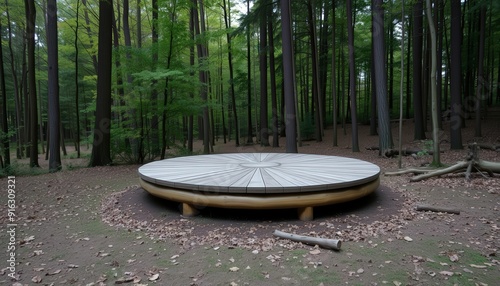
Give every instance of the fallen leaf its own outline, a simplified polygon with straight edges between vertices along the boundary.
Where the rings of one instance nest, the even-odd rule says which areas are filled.
[[[440,274],[448,276],[453,276],[454,273],[449,271],[442,271],[438,273],[440,273]]]
[[[409,242],[413,241],[413,239],[411,237],[407,236],[405,236],[404,239],[405,240]]]
[[[232,272],[236,272],[240,269],[237,267],[232,267],[228,269]]]
[[[309,252],[309,253],[313,255],[316,255],[321,253],[322,252],[318,249],[316,249]]]
[[[151,276],[147,279],[150,281],[155,281],[159,279],[159,274],[155,274]]]
[[[395,286],[399,286],[403,284],[402,283],[398,281],[393,281],[393,283]]]
[[[115,284],[120,284],[132,282],[135,279],[132,277],[123,277],[119,278],[119,279],[115,281]]]
[[[484,269],[488,267],[484,265],[483,265],[470,264],[471,267],[479,269]]]
[[[359,274],[360,274],[364,273],[364,269],[363,268],[359,268],[356,272]]]
[[[454,254],[449,256],[450,261],[455,262],[459,260],[459,258],[457,254]]]
[[[42,280],[41,276],[37,276],[39,275],[35,276],[30,280],[35,283],[39,283],[43,281]]]
[[[56,269],[58,270],[55,270],[46,274],[47,276],[56,275],[60,273],[61,271],[61,269]]]

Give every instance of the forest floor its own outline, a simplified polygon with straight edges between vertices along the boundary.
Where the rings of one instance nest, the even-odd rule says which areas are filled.
[[[314,221],[299,221],[294,210],[268,211],[245,211],[204,208],[199,216],[188,218],[180,216],[177,204],[152,197],[138,186],[137,165],[84,168],[86,159],[65,159],[63,163],[72,168],[57,173],[16,177],[15,246],[16,261],[14,281],[8,264],[10,229],[8,225],[7,194],[3,190],[0,220],[3,228],[0,234],[1,247],[5,249],[0,264],[0,284],[27,285],[211,285],[497,285],[500,275],[500,175],[489,179],[475,173],[470,181],[465,181],[463,174],[453,174],[418,182],[409,182],[410,175],[391,177],[381,175],[381,187],[372,195],[349,203],[316,208]],[[359,126],[361,153],[351,153],[351,139],[339,128],[338,147],[332,147],[332,130],[327,128],[323,142],[307,141],[299,148],[299,152],[353,157],[369,161],[380,166],[383,172],[397,169],[397,158],[381,158],[377,152],[364,149],[378,145],[378,136],[368,136],[369,126]],[[342,240],[342,249],[338,251],[325,250],[273,237],[272,232],[276,229],[294,233]],[[467,128],[463,130],[464,144],[473,141],[500,144],[499,117],[493,117],[483,122],[483,137],[474,139],[473,122],[467,121]],[[217,143],[214,152],[284,152],[284,147],[275,148],[256,145],[236,147],[233,140],[227,144]],[[467,150],[449,150],[449,143],[443,142],[441,161],[450,165],[466,157]],[[433,205],[461,209],[460,215],[417,211],[414,205],[421,202]],[[404,147],[425,149],[426,143],[413,140],[413,127],[411,121],[404,121]],[[432,160],[430,155],[403,157],[403,167],[424,165]],[[500,162],[500,153],[482,149],[479,156],[486,160]],[[2,190],[8,189],[7,178],[1,178],[0,183]],[[397,139],[397,124],[393,124],[393,133]],[[448,139],[445,131],[440,139]],[[40,163],[46,164],[41,155]]]

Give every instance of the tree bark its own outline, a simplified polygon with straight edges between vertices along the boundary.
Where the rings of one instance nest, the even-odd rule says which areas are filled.
[[[3,55],[3,48],[2,39],[0,36],[0,86],[2,97],[2,118],[1,116],[3,137],[1,138],[4,152],[3,156],[4,168],[10,167],[10,140],[8,127],[7,104],[7,96],[5,78],[5,73]],[[0,30],[2,30],[2,21],[0,18]]]
[[[422,53],[423,31],[423,7],[422,0],[417,0],[413,6],[413,96],[414,118],[415,122],[414,139],[417,140],[422,140],[426,138],[425,133],[425,119],[423,116],[422,85]]]
[[[48,106],[50,135],[49,154],[49,172],[55,172],[61,170],[60,141],[60,125],[59,87],[58,60],[58,46],[57,11],[57,5],[56,0],[48,0],[47,5],[47,43],[48,65]]]
[[[275,61],[274,44],[274,40],[273,15],[273,9],[272,5],[268,10],[268,30],[269,52],[269,57],[270,79],[271,96],[272,108],[271,114],[272,118],[272,124],[273,138],[272,147],[279,147],[279,122],[277,100],[277,96],[276,73]]]
[[[240,140],[239,124],[238,121],[236,100],[235,96],[234,81],[234,73],[232,53],[232,47],[231,36],[229,32],[230,26],[231,28],[230,9],[226,5],[226,1],[224,0],[223,3],[223,7],[225,26],[227,31],[226,35],[228,47],[228,54],[229,76],[229,92],[231,100],[231,104],[234,120],[233,122],[235,127],[235,145],[237,148],[240,144],[239,140]],[[230,0],[228,0],[228,5],[230,8]]]
[[[351,110],[352,146],[352,152],[359,152],[358,133],[357,119],[356,86],[356,76],[354,48],[354,34],[353,17],[352,0],[347,0],[347,12],[347,24],[348,38],[349,60],[349,78],[350,86],[349,90]]]
[[[461,90],[462,84],[462,76],[461,71],[462,67],[461,52],[462,35],[461,22],[461,0],[451,0],[451,16],[450,49],[450,97],[451,95],[450,104],[450,109],[451,113],[450,118],[450,148],[456,150],[463,148],[461,131],[463,119]]]
[[[317,38],[316,31],[315,16],[313,4],[313,0],[308,0],[307,4],[308,10],[309,36],[311,46],[312,76],[312,94],[314,102],[313,107],[314,116],[315,124],[315,136],[316,142],[322,142],[323,126],[323,120],[321,103],[320,96],[321,92],[320,91],[319,76],[318,65],[319,67],[318,59]]]
[[[440,160],[439,143],[439,136],[438,109],[437,86],[436,82],[437,60],[437,54],[436,35],[435,24],[432,15],[431,0],[426,0],[426,12],[430,31],[431,47],[431,70],[430,77],[431,95],[432,123],[433,145],[433,159],[432,166],[440,166],[441,164]]]
[[[481,126],[481,112],[483,99],[484,87],[486,80],[484,76],[485,38],[486,22],[486,6],[481,3],[480,15],[479,22],[480,20],[479,34],[480,32],[479,40],[478,63],[478,69],[477,82],[475,104],[475,137],[482,137]]]
[[[282,35],[283,74],[285,106],[286,112],[285,120],[286,126],[286,153],[297,153],[297,139],[296,110],[295,89],[294,66],[292,39],[291,10],[291,5],[290,1],[280,1],[281,13]]]
[[[317,245],[320,247],[327,249],[340,250],[341,246],[341,241],[336,239],[330,239],[314,237],[300,235],[292,234],[276,230],[272,234],[278,237],[288,239],[293,241],[300,242],[311,245]]]
[[[375,81],[378,120],[379,134],[379,144],[380,146],[379,155],[383,154],[385,150],[393,148],[393,142],[390,122],[389,109],[389,105],[387,101],[387,83],[384,59],[385,50],[384,43],[385,45],[384,35],[383,0],[373,0],[374,16],[374,28],[372,32],[375,34],[374,38],[373,51],[374,55]]]
[[[265,5],[267,7],[261,7],[262,9],[260,13],[259,20],[260,27],[259,29],[260,33],[259,58],[260,84],[260,146],[269,146],[268,110],[268,94],[267,71],[267,52],[268,48],[267,43],[267,9],[268,1],[260,1],[261,5]]]
[[[111,92],[112,46],[112,27],[113,9],[112,0],[99,0],[99,31],[98,58],[97,88],[96,115],[93,137],[93,146],[91,155],[90,166],[101,166],[110,165],[112,162],[110,149],[111,145],[111,138],[110,134],[111,128],[111,107],[112,103]]]
[[[38,116],[36,87],[35,50],[35,30],[36,10],[34,0],[25,0],[27,21],[26,26],[26,34],[28,49],[28,76],[29,98],[29,112],[30,148],[30,167],[39,167],[38,158]]]

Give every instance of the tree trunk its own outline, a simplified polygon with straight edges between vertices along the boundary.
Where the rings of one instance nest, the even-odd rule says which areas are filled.
[[[481,126],[481,112],[483,100],[484,87],[486,80],[484,76],[484,60],[485,48],[486,12],[486,7],[484,4],[480,4],[481,6],[479,22],[480,21],[479,33],[480,32],[479,40],[478,63],[478,71],[476,92],[475,105],[475,137],[482,137]]]
[[[375,81],[378,120],[379,132],[379,140],[380,148],[379,155],[383,154],[388,149],[392,149],[393,145],[393,142],[390,123],[389,108],[387,100],[387,83],[385,70],[384,57],[385,50],[384,43],[384,33],[379,31],[384,31],[384,21],[383,0],[373,0],[374,16],[374,26],[373,33],[375,33],[374,40],[374,47],[373,51],[374,55]]]
[[[320,90],[318,65],[319,67],[318,59],[317,38],[316,31],[315,16],[313,4],[313,0],[308,0],[307,5],[308,9],[309,37],[310,42],[311,46],[312,76],[312,85],[313,107],[315,127],[315,136],[316,142],[321,142],[323,133],[323,120],[321,102],[320,98],[321,94]]]
[[[413,103],[415,127],[414,132],[414,140],[421,140],[425,139],[425,119],[423,116],[423,107],[424,109],[422,98],[423,98],[422,85],[422,53],[423,31],[423,7],[422,0],[417,0],[413,6]]]
[[[48,65],[48,108],[50,134],[49,157],[49,172],[55,172],[61,170],[60,141],[60,117],[59,94],[58,54],[57,8],[56,0],[48,0],[47,5],[47,43]]]
[[[272,5],[268,10],[268,28],[269,50],[269,56],[270,78],[271,97],[272,107],[272,122],[273,140],[272,147],[279,147],[279,121],[278,114],[277,97],[276,72],[275,61],[274,44],[274,40],[273,16],[273,9]]]
[[[154,158],[160,155],[160,144],[159,129],[158,106],[158,92],[156,88],[157,80],[153,80],[151,84],[152,89],[150,97],[151,104],[150,105],[151,110],[149,111],[152,113],[150,125],[151,130],[150,132],[151,136],[150,138],[151,142],[152,158]],[[152,37],[151,35],[152,43],[152,70],[156,71],[158,63],[158,41],[159,37],[158,26],[159,26],[158,19],[158,0],[152,0]]]
[[[36,10],[34,0],[25,0],[27,21],[26,26],[26,33],[28,49],[28,76],[29,98],[29,112],[30,148],[30,167],[39,167],[38,158],[38,116],[36,87],[35,50],[35,30]]]
[[[93,49],[94,43],[92,36],[92,32],[90,26],[90,20],[88,12],[87,1],[88,0],[82,0],[82,3],[85,8],[84,11],[84,16],[86,27],[87,35],[89,39],[90,47],[91,51]],[[97,56],[95,53],[92,53],[91,56],[94,69],[96,73],[98,73]]]
[[[10,138],[8,130],[7,107],[7,96],[5,78],[5,73],[3,55],[3,48],[2,37],[0,37],[0,86],[2,98],[2,115],[0,119],[2,122],[2,130],[3,134],[0,138],[2,142],[2,147],[4,152],[3,156],[4,168],[8,168],[10,165]],[[0,18],[0,30],[2,30],[2,21]]]
[[[348,38],[349,60],[349,77],[350,103],[351,107],[352,141],[352,152],[359,152],[358,134],[357,117],[356,90],[356,71],[355,66],[354,43],[354,34],[353,17],[352,0],[347,0],[347,24]]]
[[[338,117],[338,104],[337,97],[338,99],[337,90],[336,67],[336,54],[335,56],[336,46],[335,44],[336,40],[336,32],[335,34],[336,26],[336,14],[335,3],[333,3],[332,6],[332,40],[331,38],[332,44],[332,62],[331,73],[332,95],[332,102],[333,124],[333,146],[338,146],[337,129],[338,121],[337,123]]]
[[[93,137],[93,147],[90,162],[90,166],[104,166],[112,163],[110,148],[111,146],[110,134],[111,124],[111,107],[112,103],[111,92],[112,46],[112,27],[113,9],[112,0],[99,0],[99,36],[98,53],[99,61],[97,77],[97,87],[96,116]]]
[[[451,0],[451,11],[450,54],[450,113],[451,111],[450,120],[450,148],[455,150],[462,149],[462,137],[461,133],[463,118],[461,93],[462,81],[461,66],[462,68],[461,53],[462,34],[461,23],[461,0]]]
[[[268,1],[261,1],[261,5],[265,5],[265,7],[261,7],[262,9],[260,13],[259,20],[260,27],[259,29],[260,33],[259,58],[260,84],[260,146],[269,146],[268,110],[268,94],[267,71],[267,52],[268,48],[267,43],[267,9]]]
[[[237,148],[240,144],[239,142],[240,138],[239,125],[238,121],[236,100],[235,96],[234,81],[234,77],[232,53],[231,36],[229,30],[231,26],[230,10],[226,5],[226,1],[224,0],[223,3],[223,8],[225,25],[227,32],[226,34],[228,47],[228,54],[229,74],[230,78],[229,79],[229,90],[231,101],[234,120],[235,136],[235,145]],[[228,0],[228,5],[230,8],[230,0]]]
[[[207,88],[208,80],[207,72],[203,69],[204,63],[207,59],[206,48],[204,43],[197,43],[197,49],[198,59],[200,68],[199,75],[199,79],[202,85],[200,92],[200,96],[205,106],[203,107],[202,122],[200,125],[202,127],[203,133],[202,131],[203,139],[204,149],[203,153],[206,154],[210,153],[210,127],[208,105],[208,92]],[[198,5],[197,0],[192,0],[193,5],[194,9],[194,24],[195,38],[200,36],[204,26],[203,0],[199,0],[200,7],[198,11]]]
[[[250,23],[246,29],[246,37],[247,59],[247,139],[246,144],[253,144],[252,116],[251,112],[252,108],[252,100],[251,69],[251,46],[250,39],[251,41]],[[247,15],[250,14],[250,0],[247,0]]]
[[[292,43],[291,3],[289,1],[280,1],[281,13],[282,35],[283,74],[285,104],[286,114],[285,119],[286,127],[286,153],[297,153],[297,138],[296,111],[295,88],[294,65],[294,55]]]
[[[441,165],[440,158],[439,143],[439,137],[438,108],[437,87],[436,82],[437,60],[437,55],[436,32],[435,27],[434,20],[432,16],[432,9],[430,0],[426,0],[426,12],[430,31],[431,45],[431,70],[430,75],[431,97],[432,123],[433,145],[433,160],[432,165],[437,167]]]
[[[75,142],[76,144],[77,158],[81,158],[80,137],[80,121],[79,98],[79,78],[78,80],[79,72],[79,49],[78,45],[79,37],[78,39],[79,23],[79,18],[80,0],[77,0],[76,12],[75,21],[76,19],[75,34],[75,39],[74,43],[75,51],[75,114],[76,128],[75,132],[76,132]]]

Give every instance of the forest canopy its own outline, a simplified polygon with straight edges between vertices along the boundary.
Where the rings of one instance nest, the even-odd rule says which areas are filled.
[[[401,117],[415,121],[415,139],[426,139],[426,132],[443,128],[443,120],[450,120],[448,131],[452,149],[462,149],[460,130],[465,120],[473,117],[477,136],[481,137],[481,120],[488,107],[500,104],[500,42],[500,2],[489,0],[421,0],[403,1],[361,0],[333,1],[311,0],[292,1],[246,0],[137,0],[133,1],[91,0],[3,0],[1,6],[0,31],[1,146],[1,169],[9,168],[12,158],[30,158],[30,166],[36,167],[41,153],[48,160],[51,172],[62,168],[60,153],[74,147],[78,156],[89,156],[90,166],[106,165],[116,162],[138,163],[166,157],[170,147],[192,154],[194,140],[203,140],[204,153],[210,153],[218,142],[237,144],[256,144],[277,147],[279,137],[287,137],[287,152],[295,152],[303,140],[321,141],[325,128],[334,126],[334,145],[338,131],[350,124],[353,151],[357,152],[357,124],[370,124],[371,135],[380,135],[380,151],[394,148],[390,122]]]

